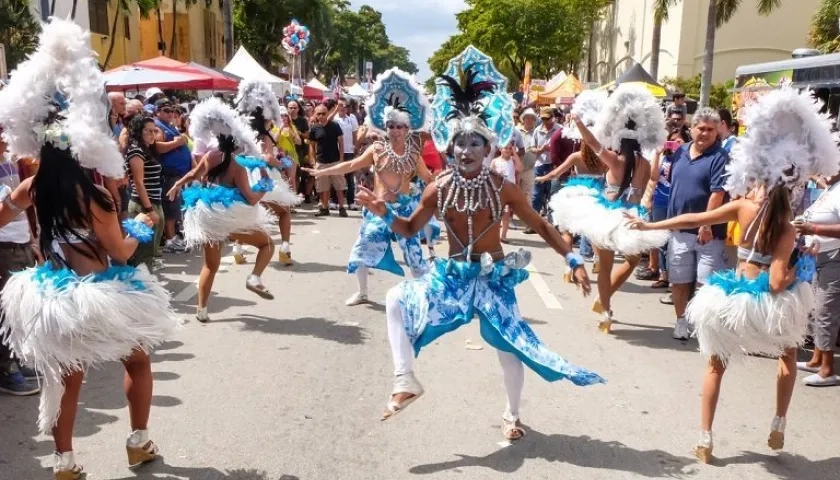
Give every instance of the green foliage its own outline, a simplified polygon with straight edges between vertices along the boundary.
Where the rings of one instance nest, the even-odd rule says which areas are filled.
[[[823,0],[819,8],[813,18],[809,34],[808,41],[809,45],[825,53],[833,53],[840,52],[840,27],[838,24],[838,16],[840,16],[840,0]]]
[[[548,78],[561,70],[574,71],[584,55],[583,48],[592,26],[612,0],[467,0],[468,9],[457,15],[459,32],[442,45],[428,61],[436,73],[441,72],[447,61],[471,43],[495,59],[497,67],[511,79],[510,85],[515,88],[524,78],[526,62],[532,62],[532,78]]]
[[[8,71],[10,72],[30,53],[34,51],[37,46],[38,36],[40,29],[38,21],[29,11],[29,0],[1,0],[0,5],[0,44],[5,45],[5,49]]]
[[[677,77],[678,78],[667,77],[662,80],[662,84],[672,91],[678,90],[684,93],[690,98],[698,101],[701,89],[701,74],[696,76],[687,78]],[[709,106],[713,108],[731,108],[732,100],[732,95],[731,91],[735,85],[734,79],[723,83],[713,84],[711,90]]]
[[[375,73],[395,66],[411,73],[418,72],[417,66],[411,62],[408,50],[392,43],[386,33],[380,12],[366,5],[353,12],[347,0],[233,0],[235,38],[266,67],[286,64],[280,43],[283,28],[294,18],[311,30],[311,42],[304,54],[306,64],[327,80],[334,74],[344,76],[350,73],[364,72],[364,61],[372,61]]]

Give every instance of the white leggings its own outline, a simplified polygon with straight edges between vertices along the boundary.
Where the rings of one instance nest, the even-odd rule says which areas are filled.
[[[386,298],[386,316],[389,340],[391,346],[396,376],[413,373],[412,361],[414,353],[412,344],[405,329],[400,308],[401,290],[397,287],[393,287],[388,292]],[[513,354],[497,350],[498,357],[501,364],[507,399],[507,409],[503,417],[509,420],[515,420],[519,418],[519,409],[521,396],[524,384],[524,364]]]

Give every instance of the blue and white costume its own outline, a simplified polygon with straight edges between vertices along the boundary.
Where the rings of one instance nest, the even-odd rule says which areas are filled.
[[[275,203],[281,206],[290,207],[298,205],[301,201],[292,190],[288,182],[283,176],[281,171],[269,165],[265,160],[255,157],[248,157],[240,155],[236,157],[237,163],[249,172],[250,185],[254,191],[265,191],[266,193],[262,201]],[[261,170],[266,170],[269,175],[270,183],[263,178]],[[284,161],[289,160],[284,157]]]
[[[258,231],[270,232],[276,220],[272,213],[260,205],[253,206],[248,203],[237,188],[212,184],[205,185],[195,184],[184,189],[182,193],[183,224],[185,241],[189,246],[200,246],[208,243],[213,244],[226,241],[231,234]]]
[[[516,440],[526,433],[519,423],[519,406],[526,365],[547,381],[568,380],[579,386],[606,383],[598,374],[570,363],[544,345],[519,314],[514,288],[529,277],[525,269],[531,255],[523,250],[503,256],[502,251],[474,253],[473,249],[485,235],[498,233],[504,207],[500,191],[511,186],[491,172],[485,163],[477,175],[468,179],[462,176],[458,166],[436,177],[437,210],[448,230],[450,242],[456,242],[461,253],[446,259],[436,259],[430,271],[421,277],[404,281],[390,290],[386,300],[386,316],[395,369],[394,388],[382,419],[391,418],[423,394],[423,388],[413,374],[412,360],[422,349],[442,336],[478,318],[481,335],[487,343],[496,348],[503,373],[508,403],[503,417],[505,437]],[[487,56],[470,46],[465,52],[450,63],[455,72],[440,78],[435,98],[436,142],[441,151],[458,135],[479,135],[488,143],[506,144],[511,134],[511,103],[504,90],[504,80],[495,69]],[[458,238],[447,221],[446,212],[461,215],[467,227],[467,239]],[[490,213],[492,221],[475,234],[474,228],[475,213]],[[395,221],[395,211],[389,208],[383,220],[387,225]],[[462,87],[456,79],[461,76],[468,79],[468,85]]]

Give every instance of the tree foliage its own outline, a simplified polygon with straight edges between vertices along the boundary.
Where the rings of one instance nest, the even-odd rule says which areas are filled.
[[[34,51],[37,45],[40,28],[38,21],[29,11],[29,0],[1,0],[0,5],[0,44],[5,45],[5,49],[8,71],[10,72],[30,53]]]
[[[672,90],[677,90],[683,92],[690,98],[698,100],[701,92],[701,75],[700,74],[688,78],[676,77],[678,78],[667,77],[662,80],[662,84]],[[709,106],[713,108],[731,108],[732,102],[732,95],[731,91],[735,85],[735,80],[729,80],[724,83],[713,84],[711,90]]]
[[[495,59],[497,67],[514,81],[512,86],[524,79],[526,62],[531,62],[533,78],[547,78],[562,70],[574,71],[584,55],[584,45],[593,25],[612,0],[467,0],[467,9],[457,14],[459,32],[444,43],[428,61],[435,72],[440,72],[447,61],[471,43]]]
[[[371,61],[375,72],[380,72],[388,68],[395,66],[412,73],[417,73],[417,66],[411,62],[408,50],[392,43],[387,35],[380,12],[366,5],[354,11],[347,0],[234,0],[234,23],[236,40],[240,43],[265,66],[281,65],[286,62],[280,44],[283,35],[282,30],[294,18],[309,27],[313,39],[304,54],[306,66],[328,79],[336,74],[343,77],[350,73],[364,73],[364,61]]]
[[[840,16],[840,0],[823,0],[819,8],[813,18],[808,40],[809,45],[825,53],[831,53],[840,52],[840,25],[838,25],[838,16]]]

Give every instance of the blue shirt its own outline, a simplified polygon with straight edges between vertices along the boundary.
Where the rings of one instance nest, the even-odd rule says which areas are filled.
[[[732,135],[723,140],[722,143],[722,147],[727,153],[731,153],[731,149],[735,144],[737,140],[737,136]]]
[[[190,171],[192,167],[192,156],[190,150],[185,144],[164,154],[160,155],[160,161],[165,174],[169,172],[177,173],[181,177]],[[180,134],[175,128],[170,125],[164,123],[158,119],[155,119],[155,124],[160,128],[164,135],[167,142],[171,141]]]
[[[659,176],[653,195],[653,203],[655,206],[667,208],[669,203],[671,186],[670,179],[670,172],[672,165],[672,158],[673,154],[661,157]]]
[[[698,213],[705,212],[712,193],[724,191],[725,169],[730,157],[718,141],[698,157],[692,160],[690,154],[690,148],[693,142],[684,145],[672,155],[672,162],[670,174],[670,194],[668,206],[668,218],[687,213]],[[713,237],[717,239],[726,239],[726,224],[712,226]],[[686,229],[681,231],[687,233],[697,233],[699,229]]]

